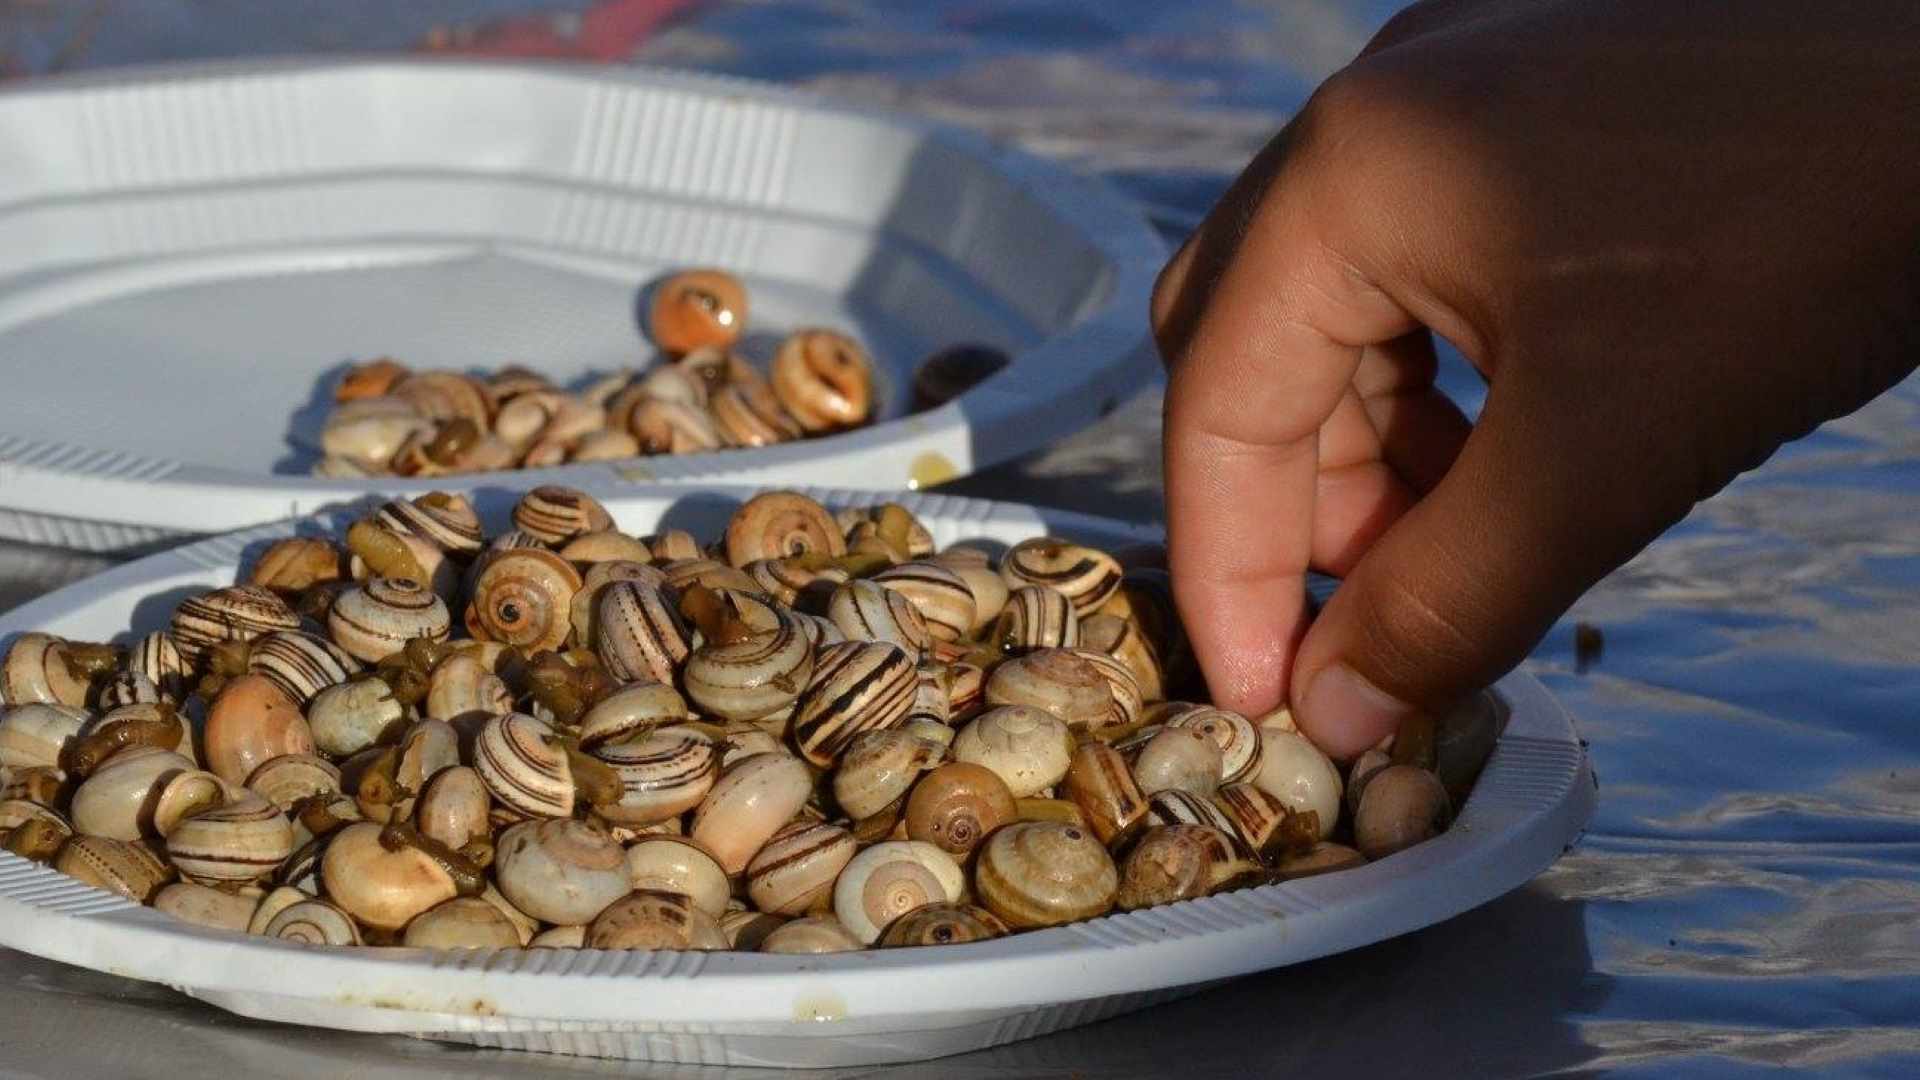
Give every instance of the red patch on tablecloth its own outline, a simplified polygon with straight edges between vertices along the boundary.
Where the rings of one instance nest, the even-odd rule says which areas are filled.
[[[699,0],[602,0],[581,13],[541,13],[492,21],[476,25],[437,26],[418,47],[420,51],[441,54],[560,59],[608,62],[624,60],[668,21],[694,6]]]

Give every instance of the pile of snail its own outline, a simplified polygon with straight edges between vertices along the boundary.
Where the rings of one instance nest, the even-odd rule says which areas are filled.
[[[439,493],[384,504],[334,538],[283,538],[257,555],[241,583],[184,599],[164,628],[117,646],[26,633],[10,645],[0,670],[0,833],[6,850],[200,925],[314,944],[473,948],[740,949],[789,954],[969,942],[1359,865],[1437,835],[1470,789],[1499,733],[1498,701],[1482,693],[1439,719],[1414,721],[1343,771],[1300,734],[1284,710],[1256,719],[1188,700],[1197,677],[1156,547],[1110,552],[1049,536],[1011,546],[935,545],[925,526],[899,504],[834,512],[798,492],[768,492],[745,502],[711,545],[676,529],[641,538],[618,531],[604,507],[578,490],[542,486],[517,502],[509,530],[489,540],[468,501]]]
[[[665,279],[653,293],[648,328],[665,359],[643,373],[618,371],[574,393],[523,367],[507,367],[484,377],[443,370],[416,372],[387,357],[350,367],[335,386],[335,407],[323,425],[317,474],[334,477],[435,476],[766,445],[852,429],[871,422],[876,408],[873,361],[858,341],[834,330],[804,327],[783,338],[765,376],[733,349],[747,325],[748,300],[743,283],[719,270],[690,270]],[[940,405],[1006,365],[1005,355],[981,346],[959,346],[928,357],[914,377],[916,409]]]

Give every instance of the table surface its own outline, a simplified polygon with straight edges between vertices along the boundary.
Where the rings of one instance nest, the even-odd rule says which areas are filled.
[[[1913,1075],[1920,1067],[1920,596],[1920,381],[1910,381],[1860,413],[1821,429],[1708,503],[1581,601],[1528,662],[1580,718],[1601,782],[1601,808],[1580,845],[1530,886],[1440,926],[1340,957],[1253,977],[1146,1014],[937,1063],[857,1071],[875,1077],[1355,1075],[1498,1076],[1577,1072],[1738,1075],[1784,1065],[1836,1074]],[[300,0],[267,7],[233,0],[0,0],[0,78],[157,60],[306,52],[443,49],[664,64],[777,79],[972,125],[1096,172],[1141,201],[1172,239],[1190,229],[1237,168],[1325,74],[1355,52],[1392,6],[1375,0],[1251,0],[909,3],[821,0],[784,4],[529,0]],[[701,1077],[760,1073],[523,1056],[240,1020],[163,989],[0,951],[0,1077],[334,1076],[373,1069],[379,1076],[658,1075]],[[1100,425],[1036,456],[957,482],[956,490],[1152,521],[1161,514],[1157,390],[1149,388]],[[0,549],[0,610],[110,565],[109,559],[18,547]],[[1606,651],[1589,665],[1575,659],[1575,621],[1602,629]],[[1446,385],[1471,410],[1479,398],[1474,378],[1450,357]]]

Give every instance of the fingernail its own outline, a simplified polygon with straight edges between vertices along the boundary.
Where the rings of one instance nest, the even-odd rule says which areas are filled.
[[[1357,755],[1400,727],[1416,710],[1382,690],[1344,664],[1336,664],[1320,671],[1311,682],[1301,703],[1301,721],[1324,751],[1336,758],[1347,759]]]

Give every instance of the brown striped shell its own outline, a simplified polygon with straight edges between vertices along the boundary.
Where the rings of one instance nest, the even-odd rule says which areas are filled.
[[[1096,917],[1112,909],[1119,886],[1119,872],[1107,850],[1090,831],[1062,823],[1020,821],[989,836],[977,859],[974,884],[981,903],[1014,929],[1045,927]]]
[[[1248,719],[1240,714],[1210,706],[1200,706],[1180,712],[1166,721],[1168,726],[1198,730],[1214,741],[1222,751],[1222,779],[1227,782],[1246,780],[1254,774],[1260,764],[1262,741],[1257,727]]]
[[[291,701],[304,708],[319,691],[342,682],[360,670],[360,664],[337,645],[316,634],[296,630],[268,633],[254,640],[248,656],[248,670],[265,676],[283,690]]]
[[[924,617],[907,597],[871,580],[855,580],[835,588],[828,604],[828,616],[850,641],[873,641],[892,642],[908,652],[916,662],[933,640]]]
[[[274,631],[299,629],[299,618],[277,594],[258,586],[238,585],[211,591],[184,601],[175,608],[170,625],[171,638],[189,667],[197,668],[209,648],[223,641],[250,640]]]
[[[1154,827],[1143,833],[1125,860],[1115,906],[1127,911],[1206,896],[1231,884],[1241,884],[1258,875],[1258,868],[1239,853],[1231,836],[1207,825],[1178,824]]]
[[[782,407],[770,387],[757,376],[748,381],[732,381],[718,388],[709,402],[709,411],[724,442],[731,447],[762,447],[796,439],[802,434],[800,427]]]
[[[999,571],[1012,589],[1033,585],[1049,586],[1067,597],[1078,615],[1091,614],[1120,588],[1122,577],[1121,567],[1111,556],[1094,548],[1053,537],[1028,539],[1014,546],[1001,560]]]
[[[596,605],[594,649],[611,676],[622,681],[645,680],[670,685],[690,652],[689,633],[677,610],[659,588],[640,581],[614,581],[605,587]]]
[[[917,692],[918,676],[913,656],[893,643],[878,641],[849,641],[822,648],[808,685],[795,704],[792,722],[794,743],[808,760],[823,767],[831,765],[859,733],[894,727],[903,722]]]
[[[1250,783],[1237,782],[1224,785],[1214,793],[1213,802],[1234,825],[1234,834],[1245,847],[1264,859],[1273,860],[1285,855],[1303,853],[1317,843],[1318,823],[1297,814],[1283,802]]]
[[[706,644],[689,655],[681,679],[687,697],[705,713],[727,720],[759,720],[791,707],[806,687],[815,667],[811,640],[794,618],[778,612],[776,628],[724,644]]]
[[[684,894],[640,888],[606,906],[588,925],[584,938],[584,947],[594,949],[669,950],[723,950],[729,947],[726,937],[713,917],[700,909]]]
[[[1230,836],[1235,832],[1232,822],[1214,802],[1185,790],[1171,789],[1154,793],[1148,797],[1150,825],[1194,824],[1208,826]]]
[[[1084,741],[1074,750],[1064,782],[1065,793],[1080,809],[1098,838],[1110,846],[1124,842],[1145,825],[1148,812],[1147,798],[1135,781],[1122,755],[1110,746],[1094,741]]]
[[[336,905],[320,899],[305,899],[288,904],[271,917],[260,931],[265,937],[314,945],[355,946],[363,943],[359,929],[353,918]]]
[[[515,506],[511,517],[515,526],[555,548],[581,535],[614,528],[612,517],[597,500],[579,490],[555,485],[542,485],[526,493]]]
[[[831,893],[834,882],[856,852],[856,840],[847,829],[828,823],[796,819],[776,832],[746,866],[747,891],[760,911],[786,915],[801,915],[823,902]]]
[[[593,705],[580,720],[579,744],[582,751],[593,752],[599,747],[643,738],[658,728],[687,721],[692,715],[683,696],[669,684],[642,680],[622,687]]]
[[[744,567],[758,560],[789,557],[814,553],[836,556],[846,553],[845,540],[830,513],[814,499],[795,491],[771,491],[756,495],[734,512],[726,528],[724,541],[727,559],[734,567]]]
[[[618,802],[597,807],[597,811],[611,822],[640,826],[671,820],[701,804],[718,780],[720,772],[720,753],[710,737],[695,728],[667,725],[640,737],[599,745],[592,752],[596,758],[613,768],[624,788]]]
[[[937,766],[945,755],[943,747],[897,728],[863,732],[850,741],[838,760],[832,776],[832,791],[840,808],[856,821],[879,813],[890,804],[903,797],[922,773]]]
[[[681,836],[659,835],[641,838],[626,849],[625,860],[630,888],[653,889],[684,894],[694,901],[695,908],[717,919],[725,913],[732,889],[728,876],[711,854],[696,842]]]
[[[1003,610],[995,634],[1008,650],[1017,652],[1038,648],[1073,648],[1079,643],[1078,618],[1071,603],[1065,595],[1048,586],[1030,585],[1013,589]]]
[[[291,823],[278,807],[258,795],[247,793],[241,797],[178,822],[166,838],[167,857],[185,879],[208,885],[232,885],[258,882],[270,876],[294,850],[294,836]]]
[[[403,648],[409,640],[423,637],[436,642],[448,639],[452,621],[444,601],[430,589],[410,579],[374,578],[343,591],[328,613],[328,629],[334,643],[357,660],[374,663]]]
[[[941,641],[958,641],[969,633],[974,626],[976,606],[973,593],[958,573],[936,562],[920,561],[900,564],[877,573],[872,580],[906,597],[920,613],[932,638]]]
[[[1023,705],[1046,711],[1075,732],[1092,732],[1119,722],[1111,683],[1103,671],[1077,652],[1064,649],[1036,649],[1000,662],[986,679],[985,696],[988,706]]]
[[[474,582],[472,599],[465,612],[465,625],[472,636],[481,641],[496,641],[518,647],[528,653],[561,648],[572,631],[571,602],[584,582],[572,565],[549,550],[528,548],[497,553],[486,557]]]
[[[74,835],[64,842],[53,859],[53,868],[86,884],[115,893],[141,903],[148,903],[155,893],[173,877],[173,871],[144,842],[118,840],[96,836]]]
[[[830,330],[801,328],[787,337],[780,345],[770,367],[770,381],[776,397],[806,432],[821,433],[861,425],[873,414],[874,378],[872,361],[860,344],[846,335]]]
[[[178,702],[184,695],[189,665],[169,633],[165,631],[153,631],[142,637],[131,650],[128,657],[128,670],[145,676],[154,685],[163,700]]]
[[[552,729],[532,716],[516,713],[490,718],[474,740],[473,764],[494,799],[525,817],[565,818],[572,813],[575,801],[575,787],[565,750]]]
[[[297,753],[279,756],[269,759],[256,768],[246,782],[247,788],[263,797],[282,811],[288,811],[298,802],[313,795],[339,793],[341,789],[341,773],[337,767],[310,753]]]

